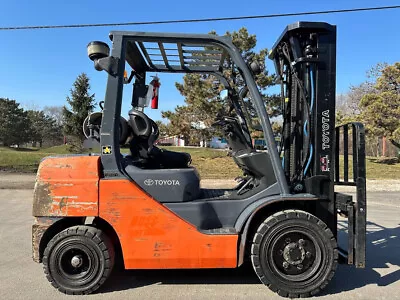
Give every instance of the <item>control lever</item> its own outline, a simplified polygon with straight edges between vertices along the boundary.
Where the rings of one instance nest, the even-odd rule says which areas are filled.
[[[241,195],[244,189],[250,185],[252,182],[253,184],[254,178],[255,177],[251,177],[239,190],[237,193],[237,195]]]

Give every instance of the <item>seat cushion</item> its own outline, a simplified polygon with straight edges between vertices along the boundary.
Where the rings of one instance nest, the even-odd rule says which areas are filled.
[[[189,153],[181,152],[176,152],[163,149],[153,146],[149,152],[149,159],[153,161],[153,163],[159,164],[161,168],[169,169],[182,168],[186,168],[190,166],[191,160],[191,156]]]

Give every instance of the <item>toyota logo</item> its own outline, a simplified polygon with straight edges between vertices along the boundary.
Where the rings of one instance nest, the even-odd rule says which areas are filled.
[[[150,179],[146,179],[145,181],[144,179],[144,184],[148,186],[152,186],[154,184],[154,180]]]

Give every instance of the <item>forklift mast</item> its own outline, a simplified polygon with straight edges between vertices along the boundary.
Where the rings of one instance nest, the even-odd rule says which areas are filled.
[[[336,45],[336,26],[325,23],[313,22],[298,22],[287,26],[269,53],[269,58],[273,60],[281,89],[283,123],[281,143],[283,154],[282,165],[287,181],[292,193],[300,193],[305,192],[315,195],[321,199],[316,206],[316,213],[331,229],[337,237],[337,211],[348,216],[348,229],[349,233],[348,246],[349,251],[340,250],[342,255],[347,256],[349,264],[353,264],[354,257],[356,266],[363,267],[365,262],[366,199],[365,186],[365,136],[363,124],[354,123],[341,126],[335,129]],[[356,202],[352,202],[352,196],[334,192],[334,185],[356,186]],[[349,182],[349,154],[353,155],[353,180]],[[344,169],[340,170],[339,158],[342,153],[344,157]],[[349,145],[349,132],[353,137],[353,143]]]
[[[283,119],[283,130],[282,147],[284,154],[283,166],[285,174],[293,192],[300,192],[305,191],[319,196],[332,197],[333,189],[334,152],[335,116],[336,40],[336,27],[325,23],[316,23],[300,22],[289,26],[286,29],[273,47],[269,56],[274,62],[277,74],[281,84]]]

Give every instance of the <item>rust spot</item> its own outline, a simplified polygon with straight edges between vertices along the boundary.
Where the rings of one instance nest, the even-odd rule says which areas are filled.
[[[44,226],[49,226],[51,225],[60,219],[62,218],[52,217],[38,217],[36,218],[35,219],[35,224],[38,224]]]
[[[206,248],[211,249],[212,248],[212,244],[209,243],[205,245],[208,247]]]
[[[62,218],[37,217],[39,218],[35,218],[35,222],[32,226],[32,255],[33,261],[40,263],[41,261],[39,247],[40,249],[40,243],[42,238],[44,234],[50,226],[61,219]]]
[[[110,216],[110,220],[112,224],[113,222],[113,224],[118,222],[120,215],[120,214],[119,210],[116,209],[111,207],[112,208],[109,208],[108,213]]]
[[[64,206],[65,208],[67,204],[67,198],[65,197],[63,197],[60,202],[59,205],[60,212],[62,210]]]
[[[44,182],[38,181],[35,185],[33,199],[33,216],[43,216],[48,214],[48,211],[52,203],[52,199],[50,189],[50,185],[48,182]]]
[[[40,242],[48,226],[43,226],[36,224],[35,223],[32,227],[32,255],[33,261],[40,263],[40,254],[39,252]]]
[[[153,212],[154,211],[150,208],[144,208],[143,211],[145,214],[152,214]]]
[[[65,168],[72,169],[73,167],[73,166],[69,164],[55,164],[53,165],[55,168],[59,168],[63,169]]]
[[[166,252],[171,251],[171,245],[165,244],[160,242],[156,242],[154,245],[154,251],[155,253],[160,252]]]

